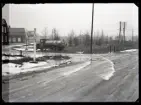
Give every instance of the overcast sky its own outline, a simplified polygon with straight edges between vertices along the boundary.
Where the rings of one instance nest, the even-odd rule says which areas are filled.
[[[90,3],[76,4],[71,3],[73,4],[19,4],[21,5],[14,4],[10,4],[8,9],[8,5],[5,6],[2,11],[2,17],[6,18],[11,27],[14,27],[25,28],[28,30],[32,30],[37,27],[37,31],[40,35],[45,26],[46,28],[47,26],[48,34],[52,34],[51,33],[52,28],[56,28],[61,36],[66,35],[72,30],[77,34],[79,34],[81,30],[82,33],[87,31],[90,32],[91,28],[92,8],[92,4]],[[112,4],[106,3],[108,4],[95,4],[94,7],[94,32],[99,32],[100,33],[102,29],[106,35],[112,35],[114,36],[118,34],[119,25],[119,21],[123,21],[127,22],[126,33],[126,35],[130,36],[132,32],[132,28],[134,29],[134,33],[138,35],[138,7],[134,4]],[[6,11],[10,10],[9,11],[9,12]]]

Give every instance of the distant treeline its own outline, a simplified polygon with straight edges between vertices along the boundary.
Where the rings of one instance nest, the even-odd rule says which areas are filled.
[[[119,38],[118,34],[117,36],[113,38],[112,36],[105,35],[103,31],[102,32],[102,33],[98,35],[99,34],[95,34],[93,37],[93,51],[97,51],[98,52],[102,49],[106,49],[103,51],[109,52],[109,48],[111,50],[118,51],[126,49],[138,48],[138,37],[136,36],[132,37],[132,39],[130,40],[126,40],[126,38],[124,42],[123,37],[120,38],[120,41]],[[50,36],[46,35],[46,33],[45,31],[43,35],[49,38],[50,39],[56,40],[60,40],[60,39],[66,43],[67,45],[66,50],[70,50],[68,52],[70,51],[71,53],[74,49],[74,53],[76,51],[84,51],[88,53],[90,52],[91,38],[91,36],[89,32],[86,32],[82,34],[76,35],[74,31],[73,30],[69,33],[68,34],[67,36],[60,36],[57,30],[55,29],[56,28],[52,29],[52,34]],[[96,50],[99,49],[98,51]]]

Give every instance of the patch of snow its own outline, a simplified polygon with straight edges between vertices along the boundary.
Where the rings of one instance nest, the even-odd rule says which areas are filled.
[[[16,57],[6,56],[2,56],[2,60],[15,60],[23,58],[24,57]]]
[[[41,66],[47,64],[46,62],[40,62],[36,63],[38,64],[34,63],[27,62],[22,64],[24,65],[20,68],[23,70],[24,69],[28,69],[34,67]]]
[[[34,51],[34,49],[29,48],[31,49],[29,49],[28,47],[27,51]]]
[[[14,50],[21,51],[25,51],[25,48],[13,48]]]
[[[20,73],[20,69],[18,64],[10,63],[6,64],[3,64],[2,67],[2,75],[16,74]],[[16,66],[17,66],[17,67],[16,68]]]
[[[83,54],[85,52],[75,52],[78,54]]]
[[[30,43],[29,45],[34,45],[34,43]]]
[[[21,51],[34,51],[34,48],[26,48],[28,49],[24,48],[13,48],[14,50]],[[40,50],[35,50],[38,51]]]
[[[37,51],[40,51],[40,49],[37,49]]]
[[[139,49],[128,49],[130,50],[125,50],[119,52],[134,52],[138,50]]]
[[[2,75],[7,75],[16,74],[23,73],[31,71],[37,71],[42,70],[46,68],[46,69],[59,66],[61,64],[59,63],[64,63],[70,61],[68,60],[69,61],[65,60],[67,61],[63,60],[62,62],[60,61],[57,62],[53,60],[48,60],[46,63],[45,61],[43,62],[44,61],[36,63],[32,63],[28,62],[22,64],[24,65],[13,64],[15,63],[2,64]]]
[[[21,53],[19,51],[13,50],[15,51],[3,52],[2,53],[2,54],[11,55],[19,55]]]
[[[45,54],[40,53],[36,53],[36,58],[39,57],[45,56]],[[34,56],[34,54],[33,53],[29,54],[27,55],[33,58]]]

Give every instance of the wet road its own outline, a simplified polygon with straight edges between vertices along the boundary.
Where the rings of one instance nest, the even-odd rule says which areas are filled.
[[[64,75],[66,72],[74,70],[76,68],[80,67],[80,65],[74,65],[70,67],[58,68],[53,70],[49,72],[33,75],[19,79],[10,80],[8,84],[2,84],[2,88],[3,90],[2,94],[5,101],[16,102],[55,102],[53,101],[60,102],[70,102],[74,101],[83,102],[93,102],[118,101],[116,102],[130,101],[128,102],[136,101],[139,96],[139,80],[138,75],[139,77],[138,70],[138,52],[125,52],[127,53],[109,54],[105,55],[103,54],[102,56],[111,60],[114,64],[115,71],[113,76],[108,80],[103,79],[100,75],[104,70],[106,63],[99,63],[95,60],[92,61],[92,64],[76,72],[68,74],[69,75]],[[9,87],[9,91],[5,91],[7,87]],[[93,59],[94,57],[96,55],[93,55]],[[104,71],[107,72],[109,71]]]

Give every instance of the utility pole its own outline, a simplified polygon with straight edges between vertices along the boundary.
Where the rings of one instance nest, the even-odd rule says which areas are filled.
[[[124,44],[126,40],[125,37],[125,32],[126,22],[124,22],[123,32],[124,38],[124,42],[123,40]]]
[[[90,46],[91,52],[91,64],[92,62],[92,47],[93,35],[93,23],[94,11],[94,2],[92,5],[92,18],[91,31],[91,48]]]
[[[93,40],[95,46],[95,40],[96,32],[94,32],[94,33],[93,37],[94,35]]]
[[[121,20],[120,22],[119,33],[119,45],[121,41]]]
[[[34,28],[34,57],[33,61],[36,62],[36,28]]]

